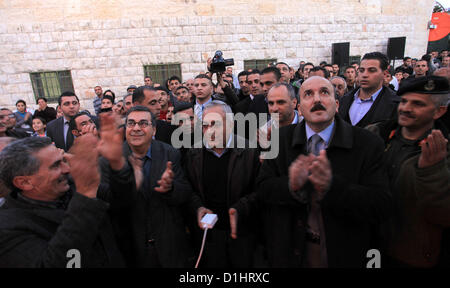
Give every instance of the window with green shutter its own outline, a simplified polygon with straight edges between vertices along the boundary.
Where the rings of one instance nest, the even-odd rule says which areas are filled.
[[[244,60],[244,70],[253,69],[263,70],[264,68],[268,67],[269,64],[272,64],[277,62],[277,59],[256,59],[254,60]]]
[[[57,102],[58,98],[61,94],[63,92],[69,91],[74,92],[73,82],[72,81],[71,72],[68,70],[66,71],[39,72],[34,73],[30,73],[31,80],[35,99],[38,99],[40,97],[44,97],[50,102]]]
[[[165,86],[165,81],[172,76],[178,76],[181,80],[182,78],[181,68],[181,64],[177,63],[171,63],[167,64],[160,64],[144,65],[144,77],[149,75],[152,79],[153,83],[158,83],[162,85],[163,86]]]

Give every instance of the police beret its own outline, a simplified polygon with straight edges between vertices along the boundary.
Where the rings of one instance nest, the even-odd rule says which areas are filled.
[[[127,89],[127,90],[132,89],[137,89],[137,86],[133,85],[130,85]]]
[[[432,75],[434,76],[424,76],[422,77],[409,79],[402,82],[399,89],[397,93],[400,96],[407,93],[435,94],[444,94],[449,93],[449,83],[447,79],[443,77]]]

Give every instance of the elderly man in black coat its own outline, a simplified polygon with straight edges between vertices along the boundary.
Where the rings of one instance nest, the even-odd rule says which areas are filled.
[[[199,227],[192,229],[197,239],[196,243],[200,244],[203,232],[198,228],[204,229],[200,221],[206,213],[214,213],[218,215],[218,220],[214,227],[209,233],[205,250],[199,266],[209,268],[222,268],[226,267],[241,268],[253,267],[253,254],[256,243],[255,239],[257,223],[256,212],[257,208],[253,203],[253,193],[256,188],[256,178],[260,166],[258,149],[254,148],[248,148],[248,142],[243,138],[233,134],[233,119],[227,116],[233,115],[231,108],[222,101],[214,100],[205,106],[202,123],[203,127],[203,135],[206,145],[196,145],[187,151],[184,161],[185,172],[194,189],[191,205],[192,212],[197,212],[197,223]]]
[[[391,202],[387,177],[382,168],[383,142],[374,135],[360,128],[352,127],[336,115],[338,102],[335,100],[333,87],[330,81],[321,77],[316,76],[308,78],[302,85],[300,91],[300,109],[305,120],[295,125],[280,128],[280,152],[277,158],[264,160],[258,179],[258,198],[264,202],[264,223],[269,262],[272,267],[365,267],[370,259],[366,258],[367,252],[374,247],[375,233],[378,224],[386,220],[390,214]]]
[[[50,139],[37,137],[14,141],[0,153],[0,179],[11,191],[0,211],[0,267],[34,267],[39,268],[50,267],[54,268],[124,267],[124,262],[116,244],[107,212],[109,208],[108,203],[97,198],[100,181],[100,175],[98,171],[97,138],[91,135],[86,135],[76,139],[68,165]],[[76,188],[70,185],[69,173],[72,175]],[[113,183],[114,188],[121,189],[120,184]],[[104,152],[108,149],[103,147]]]

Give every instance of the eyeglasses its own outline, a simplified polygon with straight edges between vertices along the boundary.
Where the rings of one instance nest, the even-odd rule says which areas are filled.
[[[7,115],[0,115],[0,119],[3,119],[7,117],[11,119],[16,117],[15,116],[14,114],[9,114]]]
[[[133,120],[128,120],[126,124],[127,127],[130,128],[134,128],[137,123],[140,128],[144,128],[148,127],[150,123],[146,120],[142,120],[138,122],[136,122]]]

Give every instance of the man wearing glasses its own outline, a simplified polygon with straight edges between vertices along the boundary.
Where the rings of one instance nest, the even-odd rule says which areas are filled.
[[[181,214],[181,207],[191,196],[191,187],[185,178],[181,168],[180,155],[176,149],[162,142],[152,139],[155,134],[156,118],[146,106],[136,106],[131,108],[127,115],[126,122],[126,141],[123,145],[124,156],[122,160],[123,165],[114,165],[114,167],[122,167],[120,171],[113,170],[111,164],[104,161],[101,165],[103,184],[108,185],[107,179],[114,179],[122,183],[128,183],[129,188],[118,194],[109,193],[106,197],[110,203],[113,210],[112,219],[119,246],[126,258],[128,267],[162,268],[171,267],[187,267],[188,263],[189,248],[183,218]],[[117,150],[121,149],[122,137],[117,135],[117,145]]]
[[[16,120],[15,116],[13,112],[6,108],[2,108],[1,110],[0,108],[0,137],[5,137],[7,136],[17,138],[24,138],[30,136],[26,131],[21,128],[14,128],[15,124],[16,124]]]

